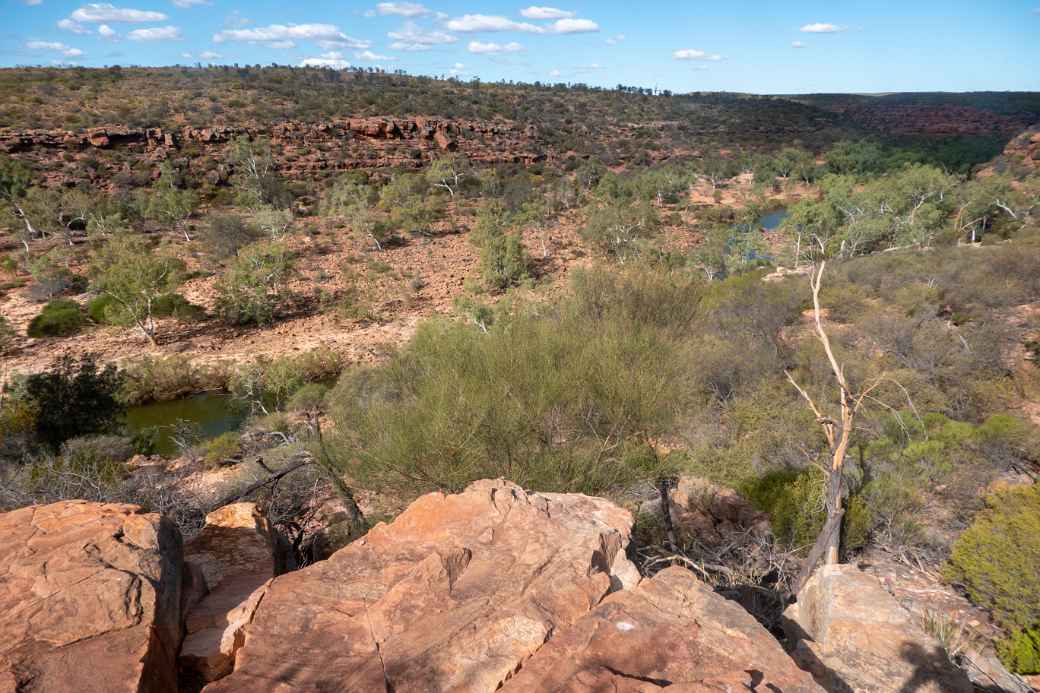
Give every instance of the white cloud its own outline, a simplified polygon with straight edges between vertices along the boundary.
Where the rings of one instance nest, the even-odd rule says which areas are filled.
[[[223,57],[222,55],[216,52],[212,51],[205,51],[199,54],[199,58],[203,60],[214,60],[219,59]]]
[[[571,11],[562,10],[554,7],[536,6],[531,6],[521,10],[520,14],[524,17],[529,19],[542,20],[556,19],[573,17],[575,13]]]
[[[552,69],[549,73],[550,78],[551,77],[558,77],[561,75],[561,71],[558,69]]]
[[[820,22],[803,25],[799,30],[804,33],[835,33],[843,31],[845,28],[829,23],[818,23]]]
[[[458,39],[450,34],[435,30],[427,31],[408,21],[402,30],[388,32],[388,37],[394,40],[390,47],[395,50],[414,51],[422,51],[429,50],[435,46],[455,43]]]
[[[100,37],[106,40],[118,40],[118,33],[106,24],[101,24],[98,28],[97,32]]]
[[[550,26],[550,32],[561,34],[599,32],[600,28],[596,22],[586,19],[559,19]]]
[[[283,40],[281,41],[273,41],[266,44],[268,48],[283,50],[292,49],[296,47],[296,43],[291,40]]]
[[[369,50],[366,50],[361,52],[355,53],[355,58],[367,62],[387,62],[395,60],[396,58],[375,53]]]
[[[455,62],[453,66],[449,71],[449,74],[456,76],[463,73],[465,69],[465,65],[459,62]]]
[[[25,4],[31,6],[36,6],[42,4],[43,0],[24,0]]]
[[[317,67],[328,68],[338,70],[342,70],[350,67],[350,63],[342,59],[324,58],[316,58],[306,58],[298,65],[301,67]]]
[[[516,22],[505,17],[479,14],[468,14],[463,16],[449,20],[446,24],[447,29],[464,33],[477,32],[488,32],[517,31],[533,33],[546,33],[545,28],[524,22]]]
[[[179,8],[186,9],[196,6],[211,4],[209,0],[172,0],[172,4]]]
[[[135,23],[164,21],[168,16],[161,12],[124,8],[118,8],[108,3],[90,3],[74,11],[69,17],[71,21],[81,23],[124,22]]]
[[[180,29],[174,26],[166,26],[164,27],[156,27],[133,30],[127,34],[127,38],[133,41],[153,41],[180,40],[182,37]]]
[[[366,48],[371,44],[347,37],[336,25],[320,23],[310,24],[292,24],[288,25],[274,24],[264,27],[244,29],[224,29],[213,36],[213,41],[217,43],[228,41],[236,41],[266,43],[273,45],[278,42],[284,42],[298,40],[310,40],[323,41],[333,44],[343,43],[358,47]]]
[[[193,59],[194,55],[190,52],[183,52],[180,54],[182,58],[187,59]]]
[[[72,47],[60,42],[54,42],[34,40],[30,40],[25,43],[26,48],[32,50],[51,51],[60,52],[67,57],[79,57],[85,53],[80,49]]]
[[[512,42],[504,44],[500,44],[492,42],[471,41],[466,48],[470,53],[479,54],[492,54],[515,53],[523,50],[523,46],[516,42]]]
[[[322,49],[326,50],[341,49],[345,48],[352,49],[366,49],[372,46],[371,41],[352,38],[344,35],[341,38],[332,40],[320,40],[316,42]]]
[[[722,59],[722,56],[718,54],[709,54],[704,51],[696,49],[681,49],[673,52],[673,58],[677,60],[703,60],[718,61]]]
[[[606,43],[610,45],[616,45],[622,43],[626,38],[624,34],[618,34],[606,39]]]
[[[377,4],[375,12],[381,15],[394,15],[408,17],[413,17],[426,15],[433,13],[429,9],[420,4],[411,2],[381,2]]]
[[[57,21],[57,27],[70,32],[81,35],[90,33],[89,29],[67,18]]]
[[[807,45],[800,41],[793,41],[791,45],[794,48],[803,48]]]

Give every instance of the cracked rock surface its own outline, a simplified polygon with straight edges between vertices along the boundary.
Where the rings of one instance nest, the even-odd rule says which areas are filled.
[[[391,524],[378,526],[324,562],[273,579],[245,632],[232,674],[206,687],[207,693],[238,691],[497,691],[647,691],[674,685],[678,691],[783,690],[792,693],[820,691],[808,673],[799,670],[778,644],[742,607],[717,595],[685,569],[673,568],[643,582],[625,554],[632,522],[631,514],[606,500],[575,494],[534,494],[503,480],[476,482],[459,495],[431,494],[418,499]]]
[[[175,659],[180,633],[181,538],[175,526],[155,514],[144,514],[137,506],[67,501],[0,514],[0,544],[3,548],[3,560],[0,564],[0,691],[76,691],[80,693],[130,691],[157,692],[176,691]]]
[[[532,494],[501,480],[476,482],[460,495],[429,494],[417,500],[390,525],[380,525],[326,561],[274,578],[248,627],[231,675],[207,686],[207,693],[230,691],[494,691],[556,632],[582,617],[612,591],[638,583],[638,573],[624,555],[632,521],[631,514],[605,500],[576,494]]]

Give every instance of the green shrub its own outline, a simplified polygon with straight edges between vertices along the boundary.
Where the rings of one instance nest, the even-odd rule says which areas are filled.
[[[813,545],[826,520],[824,501],[825,481],[823,473],[814,467],[801,471],[784,470],[769,473],[744,483],[740,490],[755,507],[769,514],[772,529],[775,537],[789,547],[807,550]],[[874,523],[873,512],[864,498],[853,494],[845,501],[845,512],[842,523],[841,549],[845,555],[861,549],[867,544]]]
[[[27,335],[33,338],[70,336],[80,332],[86,321],[82,309],[78,303],[70,299],[56,299],[47,303],[41,311],[30,323],[27,329]]]
[[[1026,675],[1040,674],[1040,626],[1019,630],[1015,630],[1011,635],[997,643],[997,652],[1004,664],[1013,672]]]
[[[121,401],[130,406],[159,401],[166,401],[205,391],[220,390],[226,388],[229,376],[225,365],[201,365],[194,362],[187,355],[176,354],[168,356],[158,356],[146,355],[125,364],[124,379],[119,395]]]
[[[296,392],[308,384],[332,379],[342,371],[342,359],[337,353],[326,347],[320,347],[301,354],[276,358],[260,358],[239,368],[231,375],[228,386],[232,394],[238,398],[261,405],[265,408],[282,408]]]
[[[112,296],[107,295],[99,295],[89,300],[86,307],[87,314],[91,320],[97,324],[109,324],[109,318],[107,314],[109,307],[113,302]]]
[[[112,364],[99,369],[94,354],[84,354],[78,361],[67,355],[61,358],[49,371],[33,374],[27,377],[22,392],[26,400],[32,402],[36,412],[35,426],[37,438],[55,450],[65,441],[73,437],[108,432],[115,429],[125,409],[116,397],[124,377]]]
[[[310,383],[301,387],[289,400],[288,407],[289,411],[309,413],[322,410],[324,406],[324,401],[330,387],[322,383]]]
[[[226,432],[217,437],[205,442],[202,446],[203,457],[206,463],[210,466],[216,466],[238,454],[241,448],[241,436],[236,432]]]
[[[986,499],[987,507],[978,513],[972,525],[957,539],[944,572],[947,579],[964,587],[973,602],[990,610],[999,624],[1010,629],[1035,628],[1040,622],[1040,548],[1040,488],[1032,486],[1011,488],[995,493]]]
[[[60,453],[67,470],[93,478],[101,478],[108,482],[116,482],[126,471],[124,464],[134,453],[132,441],[124,437],[112,435],[93,435],[73,438],[62,444]]]

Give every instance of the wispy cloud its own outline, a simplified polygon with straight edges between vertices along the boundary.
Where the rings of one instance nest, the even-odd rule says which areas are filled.
[[[525,18],[537,20],[548,20],[574,17],[576,12],[564,10],[552,7],[538,6],[530,6],[521,10],[520,14]]]
[[[68,17],[73,21],[83,23],[120,22],[137,23],[165,21],[168,17],[163,12],[150,11],[127,8],[119,8],[107,3],[91,3],[76,10]]]
[[[396,60],[395,57],[378,54],[370,50],[365,50],[354,54],[356,59],[366,62],[388,62]]]
[[[623,42],[626,38],[624,34],[617,34],[613,36],[608,38],[607,38],[605,42],[610,45],[617,45]]]
[[[316,40],[322,48],[357,48],[364,49],[371,46],[371,42],[352,38],[344,34],[337,25],[320,23],[292,24],[288,25],[274,24],[263,27],[240,29],[224,29],[213,36],[213,42],[221,43],[230,41],[260,43],[276,48],[281,48],[294,47],[297,40]]]
[[[211,0],[172,0],[172,4],[179,8],[186,9],[196,6],[207,5],[211,4]]]
[[[523,46],[516,42],[511,42],[504,44],[489,42],[472,41],[468,44],[467,49],[470,53],[479,54],[499,54],[519,52],[523,50]]]
[[[818,22],[803,25],[800,29],[801,32],[806,33],[836,33],[844,31],[844,27],[839,26],[831,23],[824,23]]]
[[[698,60],[717,61],[722,60],[722,56],[718,54],[710,54],[702,50],[686,48],[688,49],[680,49],[673,52],[673,58],[677,60]]]
[[[181,32],[179,28],[174,26],[166,26],[162,27],[144,28],[131,31],[127,34],[127,38],[132,41],[155,41],[178,40],[182,38]]]
[[[447,29],[463,33],[515,31],[534,33],[545,33],[545,28],[525,22],[517,22],[505,17],[479,14],[468,14],[461,17],[448,20],[445,25]]]
[[[451,44],[457,41],[456,37],[446,32],[435,30],[426,30],[409,21],[401,30],[388,32],[388,37],[394,41],[390,44],[391,49],[416,52],[429,50],[437,46]]]
[[[30,50],[41,51],[59,52],[66,57],[79,57],[85,53],[80,49],[72,47],[60,42],[55,42],[35,40],[30,40],[25,43],[25,47]]]
[[[797,40],[792,42],[791,46],[794,48],[802,48],[807,47],[805,46],[807,45],[802,42]]]
[[[597,32],[601,29],[596,22],[586,19],[572,19],[568,18],[555,21],[550,27],[549,31],[553,33],[564,34]]]
[[[431,10],[420,4],[411,2],[379,2],[375,9],[375,13],[383,16],[392,15],[408,17],[415,17],[432,14]]]

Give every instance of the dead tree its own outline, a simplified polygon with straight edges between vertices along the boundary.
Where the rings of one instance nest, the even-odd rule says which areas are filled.
[[[861,391],[854,394],[843,368],[835,356],[828,336],[823,326],[823,319],[819,296],[826,262],[824,261],[810,276],[814,310],[815,334],[823,348],[838,389],[840,419],[836,420],[825,414],[805,388],[799,385],[789,371],[785,371],[787,378],[807,402],[823,431],[829,446],[829,461],[825,469],[826,476],[825,505],[827,518],[803,566],[794,586],[795,593],[799,592],[822,558],[826,564],[838,563],[840,544],[840,532],[844,511],[844,465],[854,427],[855,418],[864,402],[883,379],[877,378]]]

